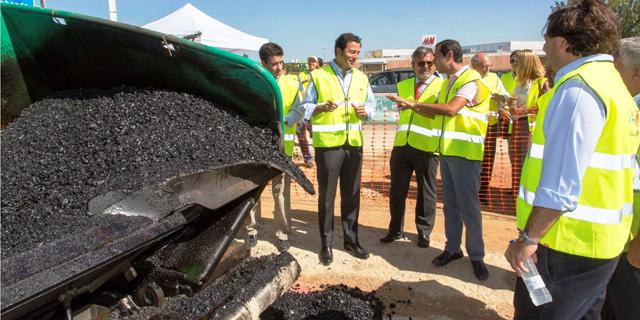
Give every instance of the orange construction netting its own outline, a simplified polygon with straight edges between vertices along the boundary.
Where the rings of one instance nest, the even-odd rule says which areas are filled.
[[[515,201],[519,184],[519,179],[523,161],[528,149],[530,137],[528,122],[526,117],[514,121],[502,120],[488,129],[485,141],[485,154],[482,166],[481,183],[479,195],[483,211],[487,211],[515,216]],[[389,162],[396,132],[397,112],[386,108],[381,108],[377,111],[383,113],[376,118],[381,120],[363,126],[365,140],[363,150],[363,158],[361,182],[361,206],[368,211],[380,211],[389,212],[389,201],[390,173]],[[310,138],[310,134],[307,130],[304,134],[299,134],[296,143],[293,159],[294,163],[298,164],[310,180],[317,186],[315,160],[309,161],[309,155],[313,158],[314,152]],[[291,203],[295,210],[297,204],[309,207],[317,206],[317,196],[310,196],[294,183],[291,192]],[[411,182],[407,202],[407,210],[416,203],[417,184],[414,177]],[[437,184],[438,188],[438,202],[442,204],[442,199],[440,175],[438,170]],[[313,166],[305,167],[305,157]],[[306,158],[303,154],[303,150],[308,153]]]

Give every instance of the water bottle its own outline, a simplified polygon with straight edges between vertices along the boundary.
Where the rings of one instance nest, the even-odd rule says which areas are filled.
[[[520,274],[526,286],[533,303],[536,307],[553,301],[549,291],[546,287],[544,282],[530,256],[524,263],[524,266],[530,271]]]

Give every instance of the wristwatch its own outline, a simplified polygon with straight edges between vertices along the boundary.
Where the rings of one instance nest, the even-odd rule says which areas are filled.
[[[516,240],[519,242],[524,243],[528,245],[539,245],[539,240],[535,240],[531,238],[530,237],[527,231],[523,230],[520,230],[519,232],[519,236]]]

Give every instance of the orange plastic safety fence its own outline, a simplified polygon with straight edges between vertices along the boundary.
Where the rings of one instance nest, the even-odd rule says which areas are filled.
[[[501,120],[497,124],[489,126],[485,142],[485,152],[482,164],[481,183],[479,196],[483,210],[512,215],[515,215],[515,201],[519,187],[519,179],[522,167],[530,142],[529,124],[526,117],[511,122],[507,120]],[[363,126],[365,140],[363,150],[363,157],[361,181],[361,206],[366,207],[368,211],[378,211],[389,212],[390,171],[389,162],[396,132],[397,113],[392,110],[378,110],[384,114],[382,120]],[[314,152],[310,138],[311,134],[307,129],[302,135],[299,131],[293,159],[301,168],[310,180],[317,186]],[[317,206],[317,196],[310,196],[294,183],[291,193],[291,202],[294,210],[297,204],[304,204],[308,206]],[[407,198],[407,210],[416,203],[417,185],[413,177]],[[437,182],[438,194],[438,202],[442,202],[440,174],[438,170]]]

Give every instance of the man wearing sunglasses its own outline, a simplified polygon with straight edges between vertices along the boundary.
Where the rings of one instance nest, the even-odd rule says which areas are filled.
[[[435,221],[436,201],[436,179],[438,164],[438,156],[434,153],[437,147],[439,137],[433,133],[435,129],[440,129],[439,124],[435,123],[433,118],[423,116],[404,106],[398,106],[399,116],[395,139],[390,161],[391,180],[390,195],[390,211],[391,219],[387,235],[379,240],[384,243],[390,243],[403,237],[405,204],[411,178],[415,170],[418,192],[415,213],[415,221],[418,235],[417,246],[428,249],[430,243],[429,238]],[[434,75],[435,68],[434,55],[432,49],[425,47],[418,47],[412,54],[412,67],[416,76],[397,83],[397,91],[399,96],[410,101],[433,103],[437,101],[441,85],[443,80]]]
[[[519,51],[520,50],[514,50],[510,55],[511,71],[501,74],[501,81],[505,88],[508,93],[512,95],[516,85],[516,72],[515,74],[517,60],[516,57]]]
[[[445,232],[447,240],[444,252],[432,261],[435,266],[440,267],[463,257],[461,246],[463,227],[466,227],[466,248],[472,264],[474,275],[480,280],[487,280],[488,272],[484,263],[484,245],[482,235],[482,219],[478,194],[480,183],[480,176],[484,147],[484,140],[487,128],[490,97],[490,92],[482,82],[480,74],[462,63],[462,48],[456,40],[444,40],[436,45],[435,58],[437,70],[448,75],[448,79],[443,82],[437,103],[416,102],[400,97],[388,96],[402,108],[409,108],[418,114],[428,117],[435,117],[436,129],[430,132],[438,137],[438,144],[435,152],[441,153],[440,164],[444,202]]]

